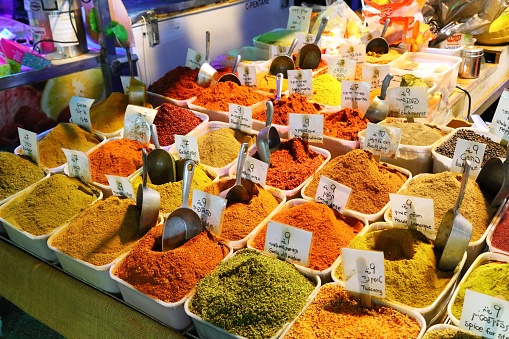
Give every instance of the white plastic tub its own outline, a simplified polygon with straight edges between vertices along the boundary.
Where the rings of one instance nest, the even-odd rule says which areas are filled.
[[[499,253],[509,256],[509,252],[508,252],[497,247],[492,243],[493,237],[499,224],[502,220],[502,219],[507,212],[509,208],[509,202],[507,201],[504,203],[500,205],[504,206],[500,210],[499,208],[500,213],[497,213],[493,219],[492,224],[493,222],[493,227],[491,227],[488,233],[486,240],[488,247],[490,252]]]
[[[459,327],[453,325],[447,324],[436,324],[430,327],[429,327],[425,333],[425,335],[431,332],[436,331],[448,329],[460,332],[460,331],[463,332]]]

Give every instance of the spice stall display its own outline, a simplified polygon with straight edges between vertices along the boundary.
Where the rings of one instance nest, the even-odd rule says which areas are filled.
[[[244,250],[236,253],[228,260],[220,263],[214,271],[202,279],[196,287],[196,292],[185,302],[186,312],[191,317],[201,339],[216,338],[223,335],[227,332],[235,335],[258,339],[277,337],[292,319],[296,317],[316,292],[320,285],[320,279],[315,276],[306,276],[301,273],[291,264],[272,257],[266,256],[253,250]]]
[[[234,252],[229,247],[221,243],[217,237],[205,230],[179,247],[165,252],[161,252],[161,240],[164,224],[159,224],[151,229],[125,257],[112,267],[110,274],[117,283],[125,301],[140,309],[172,327],[181,330],[190,325],[191,319],[184,313],[184,302],[195,286],[203,277],[211,272],[221,261],[230,256]]]
[[[361,303],[360,297],[354,295],[347,291],[338,283],[330,283],[322,285],[313,301],[297,319],[292,323],[290,328],[282,335],[281,339],[299,339],[322,338],[353,339],[378,338],[395,339],[404,338],[409,339],[418,338],[425,332],[426,324],[422,316],[418,313],[395,304],[375,299],[373,307],[364,307]]]

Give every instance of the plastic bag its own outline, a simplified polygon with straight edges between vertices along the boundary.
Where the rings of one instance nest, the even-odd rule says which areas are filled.
[[[329,6],[320,6],[320,13],[314,17],[311,23],[311,33],[316,35],[322,18],[327,16],[328,22],[324,34],[326,36],[332,36],[342,38],[344,38],[347,31],[347,28],[350,23],[359,27],[362,27],[362,22],[352,9],[342,0],[338,0]]]

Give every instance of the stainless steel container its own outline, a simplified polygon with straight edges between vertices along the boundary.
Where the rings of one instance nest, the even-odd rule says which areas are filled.
[[[483,53],[483,49],[479,47],[475,46],[466,46],[461,52],[462,61],[459,68],[459,76],[463,78],[478,78],[479,76],[482,60]]]

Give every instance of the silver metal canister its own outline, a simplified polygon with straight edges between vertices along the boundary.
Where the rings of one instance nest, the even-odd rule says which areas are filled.
[[[463,78],[475,78],[479,77],[483,53],[483,49],[479,47],[475,46],[466,46],[461,52],[462,61],[460,65],[459,72],[459,76]]]

